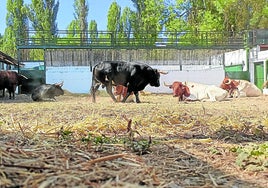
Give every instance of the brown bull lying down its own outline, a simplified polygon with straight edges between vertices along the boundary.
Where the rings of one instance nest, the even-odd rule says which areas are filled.
[[[246,80],[233,80],[227,77],[223,80],[223,81],[220,87],[228,91],[229,93],[230,94],[234,96],[232,97],[257,97],[262,95],[262,91],[254,84]]]
[[[197,101],[195,100],[202,101],[221,101],[226,99],[228,95],[228,92],[218,87],[213,85],[209,85],[192,82],[184,82],[184,83],[176,81],[172,83],[174,84],[165,84],[165,86],[169,86],[172,90],[173,88],[173,95],[178,96],[181,101],[183,97],[183,100],[192,101]]]
[[[127,87],[121,85],[118,85],[113,87],[114,89],[113,94],[114,92],[115,99],[116,97],[117,102],[120,102],[122,99],[123,98],[127,95]],[[131,93],[131,94],[126,101],[127,102],[134,102],[133,93]]]

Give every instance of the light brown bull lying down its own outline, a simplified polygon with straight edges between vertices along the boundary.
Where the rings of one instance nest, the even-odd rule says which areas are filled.
[[[243,97],[257,97],[262,95],[262,91],[254,84],[246,80],[234,80],[237,81],[239,83],[237,87],[239,91],[240,95],[238,96]]]

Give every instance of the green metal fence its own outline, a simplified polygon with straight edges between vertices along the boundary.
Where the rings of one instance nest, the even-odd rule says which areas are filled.
[[[85,48],[100,49],[148,49],[156,49],[160,48],[173,49],[205,49],[203,48],[212,49],[218,48],[233,49],[243,49],[248,41],[247,38],[248,34],[244,32],[239,33],[227,32],[191,32],[187,31],[179,32],[158,32],[153,34],[151,33],[141,33],[137,34],[133,33],[123,33],[119,34],[114,32],[103,31],[95,32],[96,33],[76,31],[74,33],[70,33],[70,31],[58,31],[56,35],[52,36],[48,34],[50,32],[42,31],[41,33],[36,31],[28,31],[29,35],[28,38],[17,38],[17,49],[40,49],[53,48],[57,49],[70,48],[77,48],[81,49]]]

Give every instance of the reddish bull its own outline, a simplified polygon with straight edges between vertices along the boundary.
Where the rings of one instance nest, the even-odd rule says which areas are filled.
[[[124,98],[127,94],[127,87],[126,87],[122,85],[116,85],[118,86],[114,86],[114,95],[115,95],[118,102],[122,101],[121,100],[121,96],[122,97]]]
[[[0,90],[3,90],[3,98],[5,94],[5,89],[7,89],[9,93],[9,97],[10,99],[13,98],[13,99],[15,98],[15,94],[16,88],[17,86],[22,85],[23,82],[28,78],[14,71],[0,71]]]
[[[238,82],[227,77],[225,77],[220,86],[223,89],[227,91],[228,91],[229,98],[230,97],[238,97],[239,95],[238,87],[239,83]],[[234,95],[237,93],[237,96]]]
[[[163,84],[173,90],[173,97],[178,97],[179,101],[183,101],[184,99],[184,97],[189,97],[190,95],[190,91],[188,87],[189,86],[184,85],[182,82],[176,81],[174,82],[172,82],[174,83],[169,85],[165,83]]]

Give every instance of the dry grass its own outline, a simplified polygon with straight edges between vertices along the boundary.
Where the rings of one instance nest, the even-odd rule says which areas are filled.
[[[238,154],[237,150],[252,143],[256,145],[267,143],[268,139],[268,120],[267,107],[268,97],[244,98],[220,102],[198,102],[178,103],[178,99],[174,98],[170,95],[151,95],[141,96],[142,103],[113,103],[109,97],[102,96],[97,98],[97,103],[92,103],[90,97],[86,95],[73,95],[69,94],[58,98],[56,102],[32,102],[28,96],[17,96],[16,100],[1,99],[0,124],[0,187],[116,187],[219,187],[268,187],[268,164],[264,164],[262,169],[247,170],[246,166],[238,166],[237,161]],[[268,159],[268,155],[264,155],[264,161]]]

